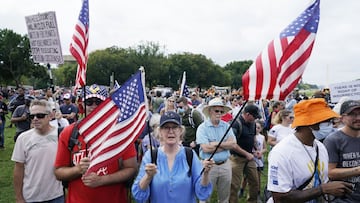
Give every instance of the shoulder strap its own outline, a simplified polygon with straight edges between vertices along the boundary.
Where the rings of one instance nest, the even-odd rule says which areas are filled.
[[[316,148],[316,154],[317,152],[316,156],[314,168],[314,171],[311,177],[305,182],[300,186],[296,189],[299,190],[303,190],[311,181],[315,174],[317,170],[318,161],[319,157],[319,150],[317,145]]]
[[[77,128],[78,123],[77,121],[74,125],[73,129],[72,130],[71,137],[69,138],[68,147],[69,151],[72,151],[75,145],[79,145],[80,143],[78,139],[78,134],[79,136],[78,130],[78,126]]]
[[[192,165],[193,156],[193,152],[191,148],[187,147],[185,147],[186,156],[187,162],[189,167],[188,176],[191,177]]]
[[[188,176],[191,177],[192,165],[193,153],[192,149],[188,147],[183,147],[185,148],[187,163],[189,167]],[[155,148],[151,151],[151,156],[153,160],[152,159],[152,163],[157,164],[157,156],[158,150],[159,149]]]

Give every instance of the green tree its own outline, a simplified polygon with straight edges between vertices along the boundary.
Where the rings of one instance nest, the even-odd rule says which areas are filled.
[[[17,86],[21,85],[21,77],[24,75],[29,75],[29,69],[34,65],[30,59],[30,49],[28,37],[17,34],[11,30],[5,29],[0,29],[0,64],[1,78],[5,83],[9,84],[13,84]]]
[[[227,73],[231,75],[231,84],[232,88],[238,89],[238,88],[242,87],[242,77],[244,74],[246,72],[253,62],[254,61],[248,60],[244,61],[236,61],[226,64],[224,68]]]

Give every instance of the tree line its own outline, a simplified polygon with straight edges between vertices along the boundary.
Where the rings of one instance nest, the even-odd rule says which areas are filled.
[[[234,61],[227,64],[223,67],[215,63],[204,55],[187,52],[171,54],[165,55],[165,47],[153,42],[143,42],[138,45],[126,48],[115,46],[89,53],[87,68],[87,84],[91,84],[96,83],[102,85],[109,85],[111,74],[121,84],[127,80],[141,66],[145,67],[146,77],[146,87],[152,87],[158,85],[162,85],[178,89],[182,78],[183,72],[186,71],[187,78],[187,86],[194,87],[207,88],[213,85],[222,86],[230,86],[237,89],[242,86],[242,76],[253,62],[251,60],[239,61]],[[24,84],[33,85],[35,89],[50,87],[50,79],[45,65],[36,64],[32,60],[29,40],[27,35],[20,35],[9,29],[0,29],[0,73],[1,85],[11,85],[18,86]],[[77,69],[77,63],[75,62],[66,62],[60,65],[56,68],[52,69],[54,85],[67,87],[74,85],[75,77]]]

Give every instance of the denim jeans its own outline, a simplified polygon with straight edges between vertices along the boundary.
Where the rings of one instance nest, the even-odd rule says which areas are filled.
[[[3,147],[5,143],[4,128],[5,130],[5,120],[2,120],[2,123],[0,125],[0,147]]]
[[[51,200],[39,202],[27,202],[30,203],[64,203],[65,202],[64,195],[61,196]]]

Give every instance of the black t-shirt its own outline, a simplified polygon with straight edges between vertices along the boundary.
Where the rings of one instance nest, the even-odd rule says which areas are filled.
[[[241,148],[250,153],[252,153],[254,147],[255,141],[256,131],[256,127],[255,122],[247,123],[240,115],[239,120],[241,122],[234,122],[233,126],[234,132],[237,142],[237,143]],[[239,156],[244,157],[244,156],[232,151],[231,153]],[[240,124],[241,126],[241,127],[239,126]]]

